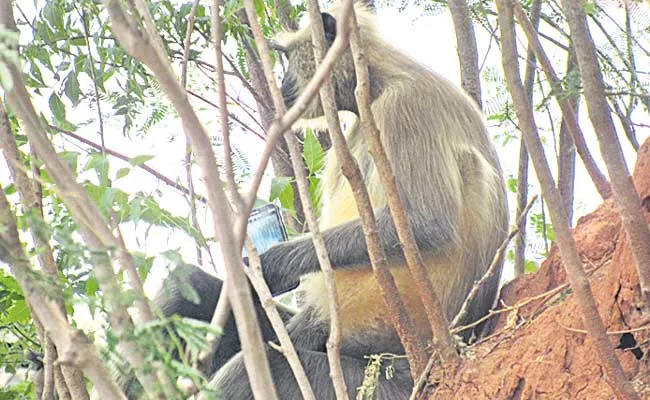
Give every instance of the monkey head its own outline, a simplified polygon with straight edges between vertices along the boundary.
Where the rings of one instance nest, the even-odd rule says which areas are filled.
[[[307,27],[295,32],[283,32],[277,35],[272,42],[273,47],[284,55],[288,61],[281,89],[286,106],[291,107],[299,95],[304,89],[315,73],[316,67],[310,27]],[[351,52],[347,48],[335,64],[331,73],[338,111],[349,111],[357,113],[357,109],[354,91],[356,84],[356,76],[354,72],[354,65]],[[331,14],[326,12],[321,13],[321,18],[328,47],[334,42],[337,33],[336,9]],[[322,116],[323,112],[319,97],[317,95],[315,100],[310,104],[303,116],[305,118],[314,118]]]

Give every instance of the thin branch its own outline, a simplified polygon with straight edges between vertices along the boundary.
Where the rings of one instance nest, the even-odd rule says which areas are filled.
[[[417,400],[421,390],[423,389],[430,373],[437,360],[437,357],[430,357],[429,361],[428,361],[426,366],[420,375],[415,382],[412,392],[408,400]]]
[[[11,131],[11,126],[4,106],[0,101],[0,147],[3,151],[10,171],[24,207],[24,214],[43,220],[42,197],[42,191],[38,182],[33,185],[26,173],[22,168],[22,163],[16,141]],[[44,345],[45,355],[44,361],[45,369],[44,396],[51,391],[51,384],[57,383],[60,388],[59,392],[67,389],[65,380],[70,381],[70,387],[75,399],[88,399],[89,395],[83,382],[83,377],[78,369],[69,367],[62,371],[62,367],[53,365],[57,355],[56,348],[50,337],[42,333],[42,327],[38,331],[41,336],[41,341]],[[33,225],[29,223],[31,236],[36,248],[39,249],[38,256],[41,267],[46,275],[54,282],[59,282],[59,272],[50,245],[37,231]],[[65,305],[62,298],[55,298],[54,300],[62,314],[65,315]],[[57,370],[65,381],[56,383]],[[40,173],[37,166],[33,167],[35,175]],[[57,288],[60,293],[62,288]]]
[[[303,209],[310,231],[317,232],[320,243],[318,243],[317,252],[323,252],[324,263],[320,263],[326,278],[326,286],[329,305],[329,312],[331,316],[330,329],[327,345],[327,350],[330,372],[337,399],[342,400],[348,398],[346,385],[340,360],[340,348],[341,334],[339,312],[340,306],[332,269],[328,254],[314,215],[309,204],[304,204]],[[327,48],[321,14],[318,1],[310,0],[307,4],[310,20],[311,34],[314,52],[314,58],[316,65],[322,62]],[[330,135],[340,147],[343,136],[338,117],[331,80],[325,81],[320,90],[321,103],[327,120]],[[341,35],[346,42],[351,28],[348,23],[353,2],[346,2],[337,24],[345,28],[341,33],[337,25],[337,38]],[[286,139],[290,147],[296,147],[296,140],[294,137]],[[294,174],[305,175],[301,164],[299,172],[294,166]]]
[[[301,362],[274,301],[271,293],[266,283],[262,272],[261,261],[255,248],[250,241],[247,241],[247,247],[250,263],[250,267],[247,271],[250,282],[254,287],[260,298],[260,302],[266,313],[280,343],[281,347],[281,352],[286,359],[295,377],[302,396],[304,400],[315,400],[316,398],[303,366]]]
[[[339,36],[338,34],[322,62],[316,70],[313,77],[299,96],[292,107],[285,113],[274,120],[269,128],[267,136],[267,144],[260,157],[260,162],[253,178],[248,195],[244,200],[244,204],[243,215],[248,215],[254,204],[257,192],[266,169],[267,164],[271,154],[274,150],[276,143],[286,130],[290,128],[297,119],[302,115],[318,93],[320,88],[328,77],[335,63],[348,45]],[[242,244],[247,223],[247,220],[240,220],[236,225],[235,232]]]
[[[619,210],[625,231],[631,247],[633,258],[637,266],[641,291],[646,307],[650,307],[650,238],[650,230],[644,216],[639,197],[627,167],[611,116],[611,112],[606,100],[602,73],[599,66],[594,43],[587,26],[585,11],[580,4],[576,4],[570,1],[562,0],[570,28],[584,87],[584,94],[589,116],[599,141],[602,156],[607,168],[612,184],[614,199]]]
[[[188,195],[190,194],[190,190],[181,184],[164,175],[146,164],[147,163],[139,163],[135,166],[147,172],[167,185],[179,191],[184,194]],[[81,136],[74,133],[52,125],[50,125],[49,128],[65,135],[73,138],[97,150],[101,151],[101,145],[95,143]],[[105,148],[105,153],[131,164],[132,158],[109,148]],[[199,194],[194,194],[195,198],[201,202],[206,203],[205,197]]]
[[[51,287],[42,279],[35,279],[35,273],[32,269],[20,242],[15,220],[8,201],[3,190],[0,190],[0,225],[4,227],[0,234],[0,260],[9,265],[11,271],[20,285],[30,306],[36,320],[42,321],[43,325],[56,344],[59,351],[58,361],[67,365],[73,365],[85,371],[97,391],[104,398],[127,400],[102,362],[91,343],[82,331],[71,327],[55,302],[45,294],[51,293]],[[7,10],[7,6],[11,7],[11,2],[7,1],[0,4],[1,11]]]
[[[481,279],[475,282],[470,292],[464,302],[460,310],[450,324],[449,329],[453,330],[467,316],[471,304],[485,284],[493,278],[502,262],[502,258],[510,242],[519,232],[525,221],[527,214],[536,201],[539,196],[535,195],[530,200],[519,216],[515,224],[511,229],[508,235],[498,249],[488,269]]]
[[[516,304],[509,306],[506,305],[499,309],[493,309],[486,315],[475,321],[463,326],[456,327],[450,330],[453,335],[475,327],[487,320],[491,319],[493,316],[508,312],[518,312],[518,310],[535,301],[543,299],[547,299],[564,290],[570,287],[569,283],[565,283],[538,295],[519,300]],[[476,345],[479,343],[477,342],[472,345]]]
[[[118,334],[124,335],[119,344],[124,353],[125,357],[134,369],[139,380],[148,390],[151,397],[160,398],[161,394],[158,390],[160,382],[153,372],[145,369],[145,358],[139,345],[126,334],[133,331],[133,322],[124,303],[121,293],[107,249],[117,249],[115,255],[120,263],[134,262],[129,254],[121,248],[105,222],[103,216],[81,185],[77,183],[69,165],[60,158],[48,138],[43,125],[32,104],[21,74],[14,63],[5,63],[10,72],[13,85],[6,93],[9,103],[22,122],[28,137],[36,152],[45,165],[50,176],[56,184],[56,189],[67,205],[74,219],[79,223],[83,238],[96,255],[93,259],[94,271],[108,305],[111,324]],[[139,275],[129,276],[135,295],[134,303],[145,320],[153,314],[144,294],[140,289]],[[11,30],[16,31],[11,2],[7,0],[0,0],[0,23]]]
[[[581,310],[584,324],[588,329],[605,372],[607,379],[616,395],[624,398],[639,399],[630,383],[625,377],[624,372],[612,348],[606,333],[604,324],[598,312],[598,308],[591,291],[590,283],[585,274],[575,241],[571,233],[570,226],[559,192],[555,185],[547,162],[528,99],[524,91],[519,73],[513,11],[513,0],[498,0],[497,5],[502,41],[502,59],[508,87],[512,97],[520,127],[522,132],[542,190],[542,195],[547,201],[561,256],[563,260],[567,275],[576,296],[576,300]],[[574,41],[577,48],[578,43]]]
[[[453,21],[457,46],[457,50],[461,72],[461,86],[474,100],[480,109],[482,107],[480,77],[478,61],[478,53],[475,34],[471,16],[470,8],[467,0],[449,0],[448,5]]]
[[[553,93],[557,100],[563,114],[563,118],[574,142],[577,151],[583,161],[585,167],[601,197],[606,200],[611,194],[611,188],[607,179],[598,168],[596,163],[591,154],[585,141],[584,136],[578,124],[574,109],[569,98],[562,95],[562,89],[561,81],[558,77],[554,69],[550,60],[544,51],[538,38],[536,31],[519,2],[514,2],[514,11],[519,22],[526,35],[530,45],[538,59],[543,70],[553,89]]]
[[[528,194],[528,185],[529,157],[525,146],[525,142],[522,135],[520,142],[520,147],[518,164],[517,183],[517,207],[516,214],[518,220],[526,207]],[[526,229],[525,218],[520,225],[520,230],[515,238],[514,261],[514,276],[517,277],[525,275]],[[531,107],[533,104],[533,99],[535,78],[537,69],[537,60],[533,51],[530,45],[528,45],[526,55],[526,63],[524,77],[524,89],[528,97]],[[538,31],[542,5],[542,0],[534,0],[531,6],[530,17],[534,28]]]
[[[253,88],[250,83],[243,75],[239,70],[235,62],[229,57],[225,53],[223,56],[232,68],[234,73],[254,97],[259,105],[261,105],[264,110],[271,111],[271,108],[263,97],[259,95],[258,91]]]
[[[81,17],[85,36],[84,40],[88,51],[88,65],[90,72],[90,76],[93,83],[93,88],[95,96],[98,118],[99,130],[98,130],[100,137],[102,155],[105,153],[105,144],[104,125],[102,112],[100,94],[98,81],[94,65],[94,58],[92,52],[90,41],[91,36],[88,29],[88,23],[85,10],[78,10],[77,10]],[[77,8],[76,4],[74,8]]]
[[[190,216],[192,227],[198,231],[200,230],[198,221],[194,186],[192,172],[192,148],[189,138],[185,135],[186,144],[185,145],[185,170],[188,189],[189,193],[188,199],[190,211]],[[187,25],[185,35],[183,58],[181,66],[181,70],[180,83],[183,88],[187,88],[187,78],[191,41],[197,10],[198,10],[199,0],[195,0],[193,4],[187,19]],[[195,248],[198,265],[202,265],[203,261],[201,247],[196,243]]]
[[[258,131],[254,129],[244,122],[238,117],[234,114],[230,113],[228,115],[230,119],[234,120],[237,123],[244,129],[248,131],[258,137],[261,141],[266,141],[267,139],[263,134]],[[203,96],[187,88],[187,93],[192,96],[202,101],[218,110],[221,108],[215,103],[209,100]]]
[[[232,152],[230,138],[230,131],[228,121],[228,114],[226,96],[226,91],[221,43],[223,34],[222,22],[220,14],[221,0],[214,0],[212,8],[212,28],[213,36],[212,40],[215,48],[215,80],[217,84],[217,91],[218,103],[220,111],[220,118],[221,134],[223,139],[224,155],[224,165],[226,181],[228,191],[233,198],[232,202],[238,209],[241,201],[234,175],[232,159]]]
[[[650,325],[646,325],[640,327],[622,330],[612,331],[607,332],[608,335],[620,335],[628,333],[633,333],[643,331],[650,330]],[[563,325],[556,321],[562,328],[576,333],[587,334],[589,333],[586,330],[575,328],[568,327]]]

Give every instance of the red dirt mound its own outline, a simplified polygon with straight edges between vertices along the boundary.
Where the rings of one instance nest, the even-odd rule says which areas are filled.
[[[607,383],[596,352],[583,330],[581,315],[570,289],[566,284],[566,276],[558,249],[554,247],[537,273],[518,278],[504,287],[501,298],[503,305],[511,306],[526,303],[500,315],[495,334],[484,342],[473,347],[473,351],[464,359],[460,370],[453,380],[444,382],[435,391],[429,390],[428,399],[613,399],[614,395]],[[597,210],[578,221],[574,234],[585,270],[591,274],[590,283],[602,317],[609,332],[612,344],[626,373],[641,394],[650,399],[650,376],[646,352],[650,352],[650,329],[633,329],[645,326],[650,322],[650,309],[642,305],[635,264],[615,206],[611,200],[601,205]],[[650,140],[640,148],[634,175],[634,181],[645,209],[646,221],[650,221]],[[557,288],[547,295],[530,301],[531,297],[546,293]]]

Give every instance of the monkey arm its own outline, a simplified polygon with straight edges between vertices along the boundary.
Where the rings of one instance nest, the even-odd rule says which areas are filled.
[[[298,284],[301,275],[320,270],[319,264],[311,237],[275,245],[261,255],[264,277],[273,294],[278,294],[295,288]],[[360,220],[357,219],[322,232],[333,269],[346,268],[368,268],[370,262],[364,235]],[[429,213],[417,212],[411,209],[408,213],[408,218],[415,236],[416,242],[421,251],[434,252],[439,251],[456,238],[456,229],[457,219],[435,217],[436,213],[429,209]],[[377,210],[376,217],[380,240],[388,258],[403,257],[401,247],[392,218],[387,207]]]

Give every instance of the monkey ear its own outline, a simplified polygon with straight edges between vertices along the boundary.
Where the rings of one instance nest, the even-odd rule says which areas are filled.
[[[321,15],[326,39],[331,42],[335,40],[336,34],[336,20],[330,13],[322,12]]]

